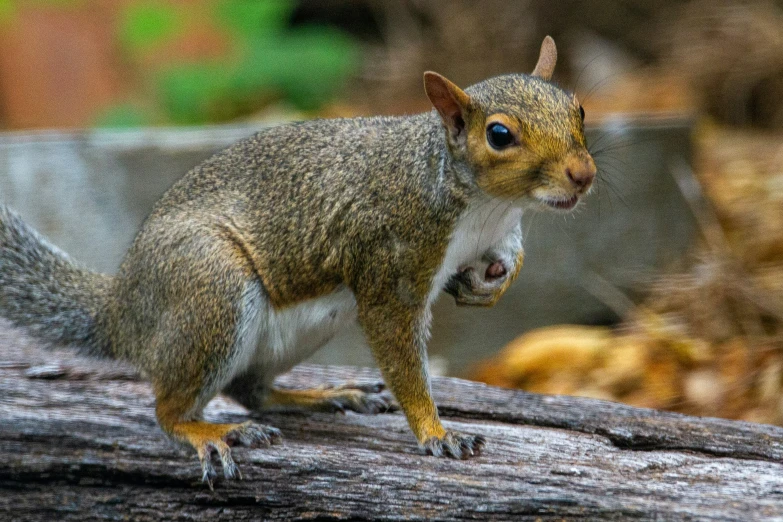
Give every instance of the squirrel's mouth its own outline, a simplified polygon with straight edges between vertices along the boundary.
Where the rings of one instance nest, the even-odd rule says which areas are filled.
[[[569,198],[546,198],[542,199],[542,202],[551,207],[560,210],[569,210],[575,207],[579,200],[579,195],[574,195]]]

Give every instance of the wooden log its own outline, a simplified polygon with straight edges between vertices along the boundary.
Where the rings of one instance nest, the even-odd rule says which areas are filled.
[[[281,428],[285,438],[283,445],[262,449],[235,448],[234,455],[244,475],[244,481],[217,480],[213,493],[200,480],[200,470],[194,452],[170,442],[155,424],[151,389],[129,368],[116,362],[81,358],[66,350],[49,351],[4,324],[0,325],[0,520],[130,520],[383,519],[388,520],[523,519],[692,519],[749,520],[783,518],[783,428],[646,410],[598,400],[538,395],[449,378],[435,378],[433,390],[447,427],[486,435],[488,442],[482,456],[461,462],[421,455],[401,413],[373,415],[312,413],[280,410],[258,415],[258,420]],[[302,366],[279,380],[284,386],[305,387],[344,382],[369,383],[380,379],[373,369]],[[249,414],[239,406],[220,396],[207,407],[207,418],[226,422],[243,421]]]

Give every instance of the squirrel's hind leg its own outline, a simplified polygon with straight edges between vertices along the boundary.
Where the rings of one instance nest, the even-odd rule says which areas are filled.
[[[395,410],[396,406],[390,394],[382,383],[366,384],[349,384],[309,389],[283,389],[266,384],[265,375],[251,370],[236,378],[223,391],[232,398],[250,410],[256,412],[273,407],[292,407],[318,411],[340,412],[349,411],[368,414],[381,413]]]
[[[203,320],[187,333],[181,328],[176,339],[169,338],[170,342],[169,350],[181,354],[182,358],[179,367],[158,368],[152,379],[156,397],[156,416],[163,430],[173,438],[190,445],[197,451],[202,470],[202,478],[212,489],[212,481],[217,476],[211,460],[213,452],[217,454],[221,462],[225,479],[243,478],[231,455],[230,445],[242,445],[252,447],[265,447],[279,442],[282,437],[279,429],[251,422],[224,424],[216,424],[203,421],[201,415],[203,408],[218,392],[223,381],[242,367],[242,354],[249,340],[242,337],[243,328],[231,325],[231,307],[214,307],[211,314],[205,310],[193,315]],[[222,319],[214,322],[209,320],[214,313]],[[241,324],[241,313],[236,323]]]
[[[222,463],[224,477],[229,478],[242,478],[231,454],[230,445],[267,446],[281,439],[280,430],[250,422],[231,424],[213,424],[202,420],[202,409],[233,377],[247,368],[258,341],[258,313],[264,302],[263,290],[251,270],[244,265],[240,256],[231,257],[230,247],[203,235],[193,234],[177,253],[176,280],[166,285],[156,284],[163,278],[158,272],[164,269],[156,265],[137,274],[139,292],[146,297],[144,301],[131,301],[126,305],[134,311],[130,318],[150,316],[158,320],[132,323],[124,326],[126,331],[138,331],[142,334],[124,341],[143,347],[138,356],[151,380],[156,398],[156,415],[162,429],[173,438],[191,446],[196,450],[202,467],[203,479],[211,487],[216,473],[211,461],[212,454],[216,452]]]

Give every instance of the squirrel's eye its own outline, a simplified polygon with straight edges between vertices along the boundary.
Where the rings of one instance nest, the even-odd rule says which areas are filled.
[[[501,149],[511,145],[514,141],[514,137],[509,129],[501,124],[497,123],[492,123],[487,129],[487,138],[491,146],[496,149]]]
[[[580,105],[579,107],[580,117],[583,122],[585,118],[585,112],[582,106]]]

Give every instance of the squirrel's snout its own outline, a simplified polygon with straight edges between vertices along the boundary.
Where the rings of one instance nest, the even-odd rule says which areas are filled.
[[[585,159],[576,159],[568,163],[565,170],[566,176],[575,188],[582,192],[588,191],[596,175],[596,167],[593,159],[589,157]]]

